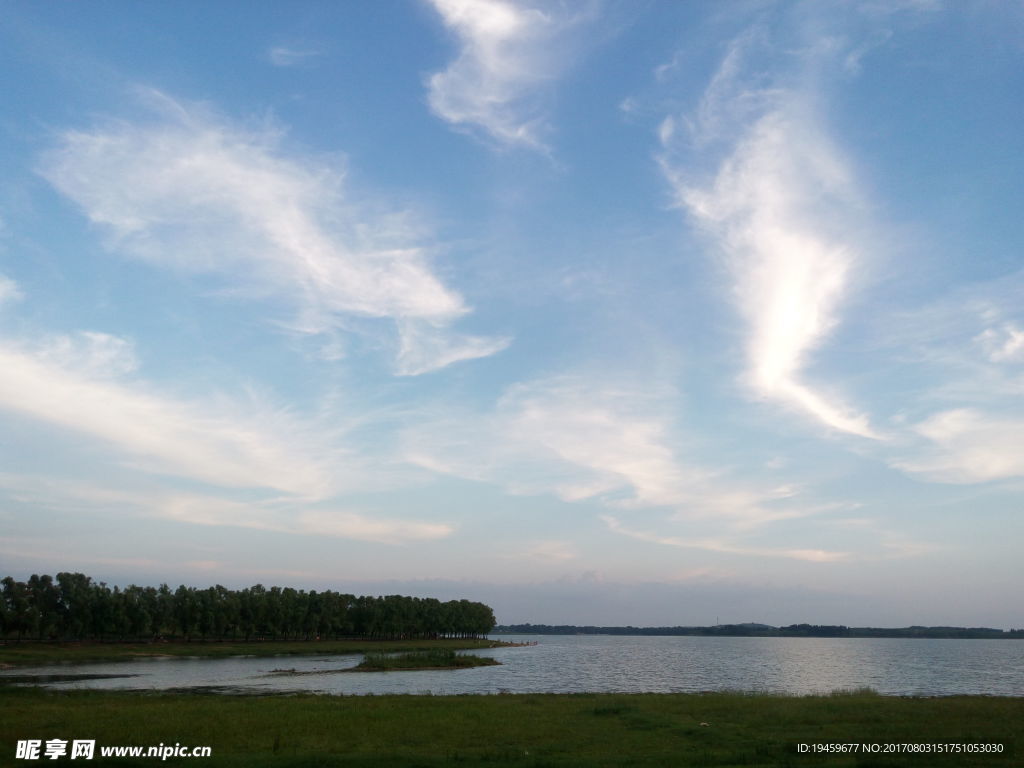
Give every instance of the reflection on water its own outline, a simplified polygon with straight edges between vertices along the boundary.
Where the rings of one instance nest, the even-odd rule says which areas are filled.
[[[49,687],[105,689],[161,689],[202,687],[213,690],[260,693],[304,691],[337,694],[431,693],[436,695],[547,692],[686,692],[727,690],[805,694],[869,687],[888,695],[938,695],[975,694],[1024,696],[1024,640],[993,640],[566,636],[517,636],[504,639],[538,641],[536,646],[479,650],[472,653],[497,658],[503,665],[456,670],[432,670],[347,674],[329,673],[357,665],[362,656],[201,659],[151,659],[126,662],[25,668],[2,675],[7,679],[19,675],[117,675],[49,683]],[[271,674],[283,668],[305,673],[296,676]]]

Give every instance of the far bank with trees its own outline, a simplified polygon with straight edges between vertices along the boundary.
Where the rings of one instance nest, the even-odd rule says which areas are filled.
[[[482,637],[492,631],[496,621],[490,606],[464,599],[447,601],[398,595],[360,596],[328,590],[318,591],[256,585],[235,591],[218,585],[202,588],[183,586],[111,586],[80,573],[60,572],[57,576],[33,575],[24,583],[9,576],[0,581],[0,638],[7,643],[37,641],[66,642],[84,641],[115,642],[164,640],[190,642],[194,640],[270,641],[331,639],[399,640]]]

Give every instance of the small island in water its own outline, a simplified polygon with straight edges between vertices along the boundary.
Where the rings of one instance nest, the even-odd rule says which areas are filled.
[[[293,668],[272,670],[268,676],[292,676],[371,672],[442,670],[462,669],[501,664],[497,660],[469,654],[459,654],[449,648],[430,648],[405,653],[369,652],[357,666],[340,669],[325,670],[321,669],[299,671]]]
[[[407,670],[460,669],[501,664],[497,660],[470,654],[460,654],[450,649],[438,648],[426,650],[395,654],[383,653],[368,653],[357,666],[344,670],[350,672],[370,672]]]

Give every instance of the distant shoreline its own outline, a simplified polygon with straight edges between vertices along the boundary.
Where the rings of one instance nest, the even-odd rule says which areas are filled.
[[[763,624],[745,623],[691,627],[677,626],[673,627],[591,626],[530,624],[498,625],[489,634],[520,635],[605,635],[628,636],[694,636],[860,638],[961,639],[1024,639],[1024,629],[1005,630],[985,627],[912,626],[900,628],[850,627],[843,625],[819,625],[801,624],[778,627]]]

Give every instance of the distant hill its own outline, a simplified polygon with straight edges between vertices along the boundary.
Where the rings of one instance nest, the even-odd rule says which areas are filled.
[[[646,627],[620,626],[603,627],[593,626],[528,624],[498,625],[492,630],[492,634],[605,635],[659,636],[746,636],[769,637],[912,638],[978,639],[1024,639],[1024,629],[1005,630],[985,627],[915,626],[899,628],[851,627],[843,625],[825,625],[797,624],[780,627],[757,623],[748,623],[701,626]]]

